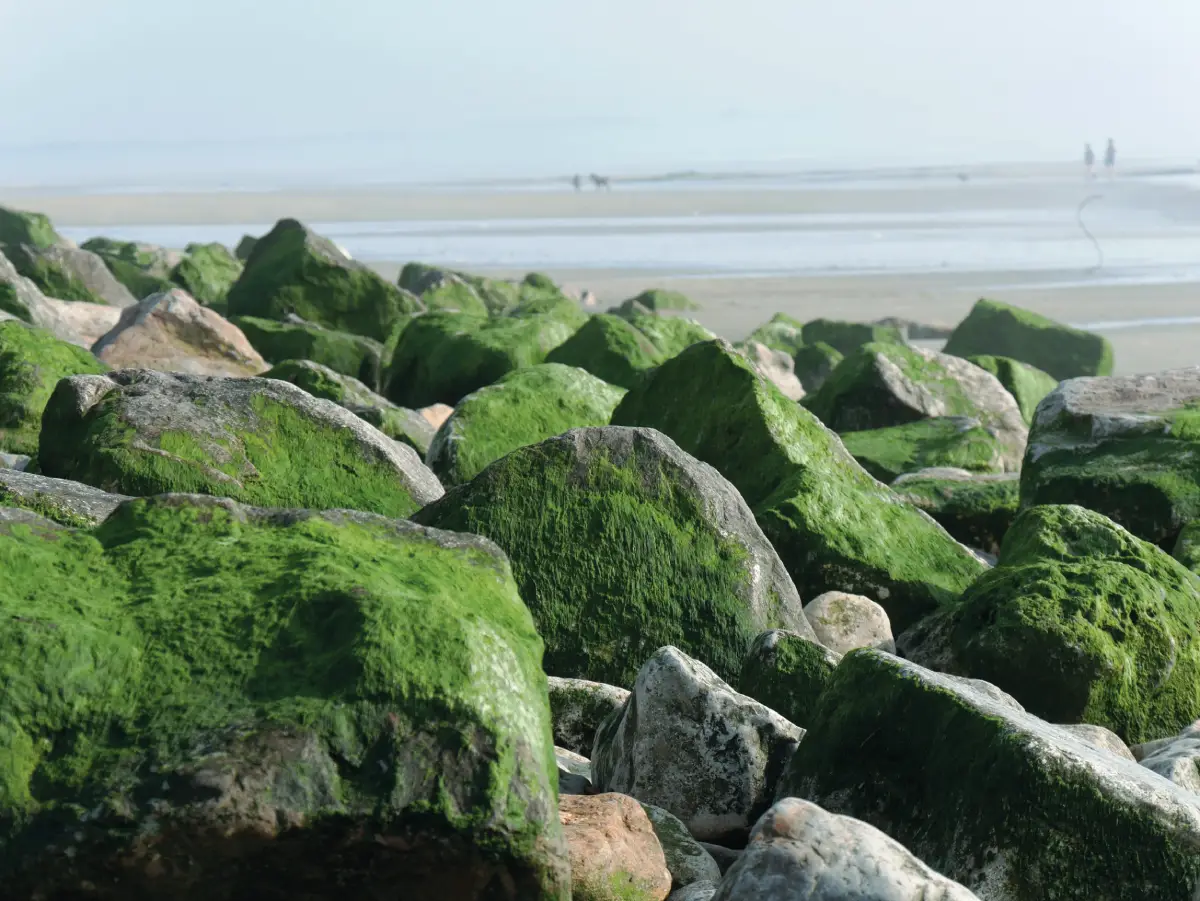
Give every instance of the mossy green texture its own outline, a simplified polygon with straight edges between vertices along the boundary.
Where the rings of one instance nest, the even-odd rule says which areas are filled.
[[[454,311],[483,317],[489,315],[490,309],[469,283],[456,279],[446,279],[439,285],[428,290],[419,296],[422,302],[429,311]]]
[[[941,478],[935,475],[924,477],[919,474],[893,485],[893,490],[903,498],[926,512],[960,542],[992,554],[998,554],[1004,537],[1017,514],[1019,503],[1019,481],[1012,477],[964,479]]]
[[[140,300],[155,294],[171,290],[176,286],[169,278],[171,268],[167,262],[170,252],[152,246],[100,237],[87,240],[81,247],[99,256],[116,279],[127,288],[134,297]]]
[[[311,360],[343,374],[359,379],[374,390],[380,385],[384,346],[379,342],[357,335],[325,328],[315,324],[286,323],[273,320],[238,316],[229,320],[242,331],[251,344],[268,362],[276,364],[291,360]]]
[[[803,332],[804,324],[797,320],[782,313],[776,313],[770,320],[750,333],[745,340],[758,342],[772,349],[782,351],[794,356],[800,348],[804,346]]]
[[[661,289],[649,289],[613,308],[610,312],[625,317],[629,317],[643,310],[655,313],[691,312],[700,310],[701,306],[680,292]]]
[[[466,839],[484,858],[507,870],[529,898],[564,901],[567,881],[554,852],[561,844],[546,684],[540,665],[541,644],[502,554],[486,543],[361,514],[266,513],[223,501],[173,496],[128,502],[92,533],[0,524],[0,572],[8,589],[0,597],[0,871],[7,886],[50,875],[28,873],[29,864],[57,840],[77,846],[71,865],[96,872],[111,862],[111,849],[134,841],[156,822],[187,832],[190,799],[181,778],[200,756],[222,751],[236,769],[240,739],[262,733],[314,735],[316,748],[306,759],[288,760],[265,801],[288,813],[301,829],[336,834],[403,835],[406,827]],[[213,837],[190,836],[199,853]]]
[[[953,467],[981,473],[1003,472],[1003,449],[993,434],[975,419],[964,417],[937,417],[892,427],[843,433],[841,437],[843,444],[865,470],[888,485],[900,475],[928,467]]]
[[[86,350],[59,340],[49,331],[14,321],[0,322],[0,450],[33,456],[37,454],[43,411],[58,381],[72,375],[102,373],[109,368]]]
[[[1011,358],[1042,370],[1057,381],[1082,376],[1110,376],[1113,369],[1113,352],[1110,342],[1101,335],[1073,328],[1028,310],[982,298],[975,304],[970,313],[956,328],[946,343],[943,352],[963,357],[986,355]]]
[[[772,630],[757,637],[745,659],[736,686],[739,692],[753,698],[802,728],[808,727],[823,691],[831,679],[840,659],[838,654],[798,634],[781,630]]]
[[[641,313],[635,313],[628,319],[635,327],[648,337],[657,348],[664,360],[675,356],[693,344],[712,340],[717,336],[693,320],[672,316],[649,315]]]
[[[840,351],[823,341],[799,348],[794,355],[794,372],[808,394],[816,393],[845,357]]]
[[[55,230],[49,218],[41,213],[21,211],[0,207],[0,248],[4,245],[27,245],[39,249],[43,249],[63,243],[63,239]]]
[[[149,274],[128,261],[122,259],[102,257],[109,270],[118,281],[127,288],[134,297],[141,300],[153,295],[169,291],[177,286],[168,279]]]
[[[428,465],[446,486],[457,485],[471,480],[488,465],[512,451],[580,427],[607,425],[616,406],[625,394],[625,390],[609,384],[581,369],[554,363],[547,363],[516,370],[462,399],[433,439],[427,459]]]
[[[1038,733],[1053,728],[1019,712],[977,707],[944,677],[876,650],[856,650],[845,656],[826,687],[807,734],[780,781],[777,797],[800,796],[880,828],[933,868],[986,896],[1023,901],[1127,901],[1134,898],[1188,899],[1200,879],[1195,826],[1170,820],[1170,800],[1157,810],[1120,785],[1104,785],[1105,773],[1053,750],[1054,737]],[[1135,764],[1114,760],[1113,766],[1139,770]]]
[[[546,358],[548,363],[557,363],[580,368],[609,383],[627,389],[633,386],[644,373],[666,358],[649,337],[625,319],[611,314],[594,315],[567,340],[552,351]]]
[[[902,331],[898,327],[826,319],[820,318],[806,323],[803,328],[802,339],[805,345],[823,343],[832,347],[845,356],[850,356],[856,353],[865,345],[873,343],[904,344]]]
[[[714,466],[738,488],[782,559],[802,598],[833,590],[866,595],[884,606],[897,632],[942,604],[953,602],[981,571],[982,565],[931,520],[867,474],[822,423],[754,371],[752,364],[723,341],[695,345],[648,374],[615,409],[612,424],[649,426],[669,435],[684,451]]]
[[[315,366],[304,365],[310,361],[298,360],[288,360],[274,366],[268,371],[263,373],[261,377],[289,382],[301,388],[315,397],[329,400],[342,405],[347,396],[346,386],[337,376],[338,374],[327,367],[319,368]]]
[[[544,290],[558,292],[552,283],[547,287],[538,288],[539,282],[535,279],[533,283],[519,285],[513,282],[476,276],[468,273],[448,270],[416,262],[410,262],[403,267],[397,280],[400,287],[418,296],[444,280],[455,278],[470,286],[491,314],[501,314],[510,310],[520,302],[522,293],[528,294],[532,291]]]
[[[749,549],[706,510],[706,498],[686,480],[686,473],[637,436],[619,454],[601,443],[581,451],[576,442],[599,430],[580,430],[512,452],[416,514],[414,521],[439,528],[482,535],[497,543],[507,553],[520,589],[546,645],[545,669],[551,675],[632,686],[642,663],[663,645],[673,645],[703,660],[725,678],[733,678],[754,635],[780,622],[757,622],[748,600],[756,577]]]
[[[281,220],[268,234],[259,240],[242,273],[227,295],[227,308],[230,315],[282,320],[289,314],[334,329],[387,342],[401,318],[419,311],[410,294],[389,283],[372,270],[345,257],[330,241],[315,234],[295,220]]]
[[[1200,574],[1200,521],[1193,521],[1184,526],[1181,530],[1173,551],[1172,556],[1192,572]]]
[[[93,291],[78,277],[54,257],[52,251],[45,252],[32,245],[9,245],[1,248],[19,274],[32,281],[45,296],[61,300],[85,302],[106,305],[107,301]]]
[[[952,641],[967,674],[993,683],[1012,695],[1033,714],[1055,723],[1089,723],[1110,728],[1130,745],[1177,733],[1200,716],[1200,578],[1160,549],[1142,541],[1099,514],[1076,506],[1039,506],[1021,512],[1005,537],[998,567],[984,574],[963,596]]]
[[[1014,397],[1027,424],[1032,423],[1038,403],[1057,386],[1058,382],[1054,377],[1028,364],[1006,357],[987,355],[976,355],[967,358],[970,362],[993,374]]]
[[[224,313],[228,291],[243,272],[243,265],[224,245],[217,243],[187,245],[187,255],[171,272],[170,279],[190,293],[198,302]]]

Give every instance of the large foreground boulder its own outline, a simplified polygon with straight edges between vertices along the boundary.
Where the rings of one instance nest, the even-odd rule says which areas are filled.
[[[899,631],[925,613],[957,598],[982,570],[982,565],[933,521],[869,476],[848,454],[839,439],[806,410],[784,396],[724,341],[695,345],[657,368],[629,393],[613,413],[613,425],[643,425],[670,435],[684,451],[714,466],[737,487],[786,566],[802,596],[811,597],[833,589],[865,595],[882,604]]]
[[[1103,336],[1070,327],[1028,310],[982,298],[975,304],[970,313],[954,330],[943,349],[945,353],[963,357],[986,355],[1011,358],[1029,364],[1059,380],[1085,376],[1103,376],[1111,374],[1113,366],[1112,346]]]
[[[549,674],[629,686],[642,662],[664,644],[673,644],[708,662],[717,672],[733,677],[754,635],[776,625],[812,636],[794,585],[736,489],[713,469],[682,452],[671,440],[651,429],[583,428],[510,453],[414,516],[421,524],[487,536],[504,549],[546,644],[545,667]]]
[[[220,499],[178,495],[127,502],[92,534],[33,523],[0,527],[0,576],[18,590],[0,594],[0,876],[6,898],[183,899],[370,896],[380,885],[403,886],[406,897],[471,901],[505,897],[567,901],[570,880],[555,801],[555,771],[540,642],[501,552],[488,542],[361,513],[258,510]]]
[[[780,784],[777,797],[802,797],[833,812],[861,819],[900,842],[925,863],[991,901],[1119,901],[1147,897],[1176,901],[1190,901],[1200,886],[1200,799],[1132,762],[1095,747],[1069,731],[1032,716],[992,686],[937,673],[875,650],[858,650],[844,657],[825,691],[809,729]]]
[[[184,492],[224,496],[259,505],[356,509],[403,517],[442,495],[441,485],[410,448],[393,441],[335,403],[315,398],[293,385],[270,379],[225,379],[127,369],[102,376],[75,376],[59,383],[47,406],[38,449],[43,474],[80,481],[110,492],[141,496],[170,492]]]
[[[1000,553],[1001,543],[1017,514],[1019,503],[1019,477],[1018,473],[980,474],[954,468],[929,468],[902,475],[892,483],[893,490],[904,499],[925,511],[959,541],[970,547],[995,555]]]

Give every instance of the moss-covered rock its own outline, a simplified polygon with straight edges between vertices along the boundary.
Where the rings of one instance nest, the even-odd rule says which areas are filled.
[[[403,517],[443,494],[440,484],[410,448],[391,440],[337,404],[315,398],[293,385],[270,379],[213,378],[126,369],[103,376],[77,376],[62,381],[54,391],[43,418],[38,457],[43,474],[79,481],[110,492],[139,496],[178,492],[224,496],[263,506],[356,509]]]
[[[226,309],[226,296],[243,271],[243,264],[224,245],[217,243],[189,244],[186,249],[186,255],[172,271],[170,277],[173,282],[181,286],[200,302],[223,313]]]
[[[823,343],[832,347],[845,356],[851,356],[855,354],[867,344],[895,343],[904,344],[903,334],[898,327],[867,323],[850,322],[820,318],[806,323],[803,328],[802,337],[804,345],[813,345]]]
[[[1061,383],[1038,407],[1022,469],[1021,507],[1045,504],[1077,504],[1101,513],[1143,538],[1165,549],[1173,548],[1182,525],[1200,517],[1200,394],[1200,370],[1192,368],[1142,376],[1070,379]]]
[[[609,313],[625,317],[631,317],[645,311],[652,313],[671,313],[696,311],[702,308],[681,292],[659,289],[650,289],[608,310]]]
[[[129,290],[133,297],[139,300],[171,289],[176,284],[170,280],[171,270],[183,259],[183,253],[148,244],[95,237],[82,244],[82,249],[92,252],[102,259],[115,278]]]
[[[844,358],[843,354],[830,345],[822,342],[810,345],[806,345],[798,349],[794,355],[794,372],[804,388],[807,395],[817,392]]]
[[[291,313],[307,321],[385,342],[391,338],[398,323],[418,309],[411,296],[367,267],[350,259],[331,241],[316,234],[297,221],[284,219],[258,242],[242,273],[226,295],[229,315],[282,320]]]
[[[768,322],[757,328],[746,337],[745,343],[756,342],[775,350],[783,351],[794,357],[798,350],[804,346],[803,333],[804,323],[782,313],[776,313]]]
[[[0,250],[0,315],[15,318],[27,323],[41,325],[46,318],[47,308],[47,299],[33,282],[21,275],[7,257]]]
[[[83,886],[100,901],[135,898],[339,897],[368,894],[383,881],[423,898],[513,897],[567,901],[570,877],[555,802],[555,771],[540,642],[502,554],[484,539],[438,532],[364,513],[255,510],[213,498],[172,496],[128,502],[91,534],[25,522],[0,524],[0,575],[18,591],[0,591],[0,876],[8,898],[67,898]]]
[[[1181,530],[1177,541],[1172,553],[1173,557],[1194,573],[1200,574],[1200,521],[1194,521],[1185,525]]]
[[[110,494],[80,483],[47,477],[28,472],[0,468],[0,507],[17,508],[31,511],[57,523],[71,527],[88,528],[97,525],[109,516],[121,502],[131,499],[122,495]]]
[[[985,355],[976,355],[968,358],[970,362],[993,374],[1015,399],[1027,424],[1031,424],[1036,409],[1041,400],[1057,386],[1058,380],[1046,373],[1032,366],[1010,358]]]
[[[315,397],[330,400],[349,410],[391,438],[403,442],[411,447],[424,459],[436,432],[433,426],[417,412],[396,406],[371,390],[360,381],[308,360],[292,360],[281,363],[264,373],[262,377],[276,379],[296,385]]]
[[[243,263],[248,260],[254,249],[257,245],[259,238],[246,234],[240,239],[234,251],[235,257]]]
[[[582,428],[508,454],[413,517],[422,524],[488,536],[504,549],[547,646],[545,664],[548,674],[631,685],[641,663],[663,644],[675,644],[708,661],[716,671],[736,675],[749,642],[764,629],[778,626],[811,635],[794,586],[736,490],[713,469],[689,457],[667,438],[648,429]]]
[[[1017,517],[1005,538],[998,566],[985,574],[963,595],[953,637],[954,648],[966,674],[992,682],[1016,698],[1032,713],[1053,722],[1102,724],[1131,744],[1172,734],[1200,717],[1200,641],[1195,628],[1200,619],[1200,579],[1162,550],[1138,539],[1103,516],[1076,506],[1041,506],[1024,511]]]
[[[64,244],[65,240],[56,232],[49,218],[43,214],[0,207],[0,245],[26,245],[39,249],[44,249]]]
[[[429,288],[419,296],[421,301],[429,311],[452,311],[484,317],[490,314],[489,308],[471,285],[465,281],[454,276],[449,276]]]
[[[821,694],[842,656],[808,638],[785,630],[770,630],[757,636],[744,661],[737,683],[738,691],[753,698],[797,725],[807,727]]]
[[[724,341],[698,344],[657,368],[626,396],[614,412],[613,424],[650,426],[672,437],[685,451],[716,467],[738,488],[787,567],[802,596],[815,596],[831,589],[865,595],[883,604],[898,631],[939,605],[954,601],[982,570],[982,565],[933,521],[872,478],[849,456],[839,439],[806,410],[785,397]]]
[[[586,757],[591,755],[596,732],[601,722],[621,708],[629,694],[628,690],[620,687],[586,680],[549,676],[549,695],[555,745]]]
[[[444,282],[456,280],[469,286],[485,306],[488,313],[500,315],[517,306],[523,295],[527,297],[539,291],[549,291],[557,293],[557,289],[551,281],[548,286],[543,282],[536,279],[528,284],[519,285],[510,281],[491,279],[414,262],[410,262],[403,267],[398,278],[398,286],[419,297]],[[460,307],[453,307],[463,312],[471,312]]]
[[[105,304],[122,307],[129,306],[138,301],[128,288],[115,278],[101,258],[94,253],[69,245],[61,244],[39,249],[31,245],[4,245],[3,250],[20,274],[31,280],[46,296],[61,300]]]
[[[996,473],[1019,468],[1021,455],[1004,446],[995,434],[974,418],[965,416],[948,416],[922,420],[893,427],[843,433],[841,437],[846,448],[867,472],[888,484],[903,474],[930,467],[952,467],[980,473]]]
[[[791,759],[776,796],[805,798],[830,810],[864,820],[902,843],[925,863],[985,897],[1018,901],[1127,901],[1134,898],[1188,899],[1200,882],[1200,800],[1132,762],[1096,748],[1066,730],[1030,715],[990,686],[933,672],[878,651],[861,649],[845,656],[826,686],[804,741]]]
[[[258,352],[270,363],[280,363],[290,360],[305,359],[328,367],[339,373],[355,378],[377,391],[382,383],[386,363],[384,359],[385,347],[381,342],[350,333],[333,330],[295,318],[284,322],[253,317],[231,317],[230,321],[240,329]]]
[[[15,321],[0,322],[0,450],[31,455],[36,455],[44,409],[58,381],[69,376],[103,373],[109,368],[85,350],[57,339],[47,331]]]
[[[965,357],[984,355],[1013,358],[1041,370],[1057,380],[1085,376],[1110,375],[1113,368],[1112,345],[1103,336],[1070,327],[1028,310],[990,300],[980,299],[950,337],[944,348],[945,353]]]
[[[1017,514],[1019,501],[1019,476],[1015,473],[984,475],[953,468],[934,468],[904,474],[892,484],[893,490],[903,498],[926,512],[959,541],[968,546],[995,555],[999,554],[1002,541]]]
[[[647,371],[662,361],[663,355],[656,345],[642,332],[625,319],[611,314],[595,315],[568,339],[552,351],[546,358],[548,363],[557,363],[584,369],[607,383],[628,389]]]
[[[694,344],[715,339],[716,335],[693,320],[675,316],[664,316],[635,313],[628,320],[650,339],[658,349],[664,360],[673,357]]]

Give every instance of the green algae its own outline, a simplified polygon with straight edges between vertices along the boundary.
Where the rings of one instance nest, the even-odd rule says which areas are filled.
[[[21,211],[0,207],[0,247],[7,246],[27,245],[41,250],[64,243],[63,239],[55,230],[49,218],[41,213]]]
[[[808,395],[818,391],[832,373],[845,357],[842,353],[823,341],[798,348],[794,356],[794,371]]]
[[[187,245],[187,255],[170,273],[171,281],[187,290],[197,301],[222,313],[226,310],[226,296],[243,271],[243,265],[224,245],[217,243]]]
[[[1046,373],[1032,366],[1010,358],[987,355],[976,355],[967,358],[971,363],[993,374],[1012,395],[1017,402],[1026,423],[1031,425],[1038,403],[1057,386],[1058,380]]]
[[[649,289],[623,302],[608,312],[627,318],[631,317],[645,311],[652,313],[670,313],[698,311],[702,307],[680,292],[661,289]]]
[[[758,342],[772,349],[786,352],[792,357],[804,346],[803,331],[803,323],[783,313],[776,313],[769,321],[752,331],[746,338],[746,342]]]
[[[115,278],[128,289],[133,296],[140,300],[155,294],[171,290],[177,285],[170,279],[169,251],[158,247],[100,237],[95,237],[82,244],[82,249],[92,252],[101,258]]]
[[[675,356],[693,344],[713,340],[716,336],[695,321],[681,317],[650,315],[635,313],[628,319],[637,329],[647,336],[659,351],[664,360]]]
[[[891,487],[898,495],[926,512],[960,542],[992,554],[999,554],[1002,542],[1019,510],[1019,481],[1015,478],[977,479],[954,479],[938,477],[935,473],[925,478],[918,473],[916,477],[906,478]]]
[[[310,323],[286,323],[252,317],[234,316],[230,321],[242,331],[251,344],[268,362],[276,364],[291,360],[305,359],[326,366],[335,371],[358,379],[376,391],[380,385],[384,347],[381,343],[361,336],[329,329]]]
[[[832,347],[844,356],[852,356],[868,344],[904,344],[903,334],[898,327],[826,319],[822,318],[808,322],[803,327],[802,338],[804,345],[812,345],[822,343]]]
[[[42,250],[32,245],[9,245],[1,248],[19,274],[32,281],[45,296],[61,300],[84,302],[107,305],[107,300],[94,292],[74,273],[51,255],[52,250]]]
[[[451,278],[444,281],[439,285],[426,291],[420,295],[421,301],[429,311],[452,311],[484,317],[490,314],[489,308],[471,285],[463,281]]]
[[[547,363],[558,363],[583,369],[612,385],[627,389],[633,386],[645,373],[666,358],[647,335],[623,318],[608,313],[594,316],[567,340],[552,351],[546,358]]]
[[[928,467],[953,467],[981,473],[1000,472],[1004,470],[1004,450],[994,435],[976,420],[966,417],[937,417],[886,428],[848,432],[840,435],[845,447],[865,470],[885,483],[890,483],[900,475]]]
[[[743,663],[736,686],[739,692],[753,698],[797,725],[807,728],[825,688],[831,679],[840,659],[838,654],[796,633],[775,630],[764,633],[756,638]]]

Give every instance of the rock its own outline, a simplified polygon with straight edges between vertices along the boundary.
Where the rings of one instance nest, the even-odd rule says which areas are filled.
[[[915,340],[947,340],[954,330],[952,326],[937,324],[922,323],[900,317],[885,317],[873,321],[871,325],[889,328],[895,328],[899,330],[902,340],[906,341]]]
[[[419,295],[421,303],[430,311],[452,311],[485,317],[489,315],[490,310],[483,300],[470,284],[455,275],[446,275],[437,282],[429,286]]]
[[[24,471],[32,460],[32,458],[26,455],[14,454],[0,452],[0,468],[20,471]]]
[[[28,245],[38,249],[44,249],[68,243],[55,230],[49,218],[43,214],[33,212],[21,211],[0,207],[0,245]]]
[[[1112,731],[1103,727],[1086,724],[1066,724],[1059,727],[1074,735],[1091,746],[1132,762],[1137,762],[1135,756],[1125,743]]]
[[[640,331],[647,336],[658,349],[663,360],[670,359],[692,345],[716,339],[716,335],[693,320],[675,316],[663,316],[635,312],[630,315],[629,321]]]
[[[459,485],[469,481],[491,463],[518,448],[534,444],[576,428],[607,425],[615,408],[625,392],[578,368],[549,363],[513,370],[493,384],[480,389],[462,399],[432,439],[426,459],[428,465],[446,486]]]
[[[668,897],[667,901],[711,901],[717,890],[717,883],[705,881],[692,884],[676,890]]]
[[[45,304],[46,298],[34,283],[20,274],[3,252],[0,252],[0,312],[35,325],[43,325],[36,320]],[[5,211],[0,207],[0,217]]]
[[[59,340],[46,330],[29,326],[22,321],[0,321],[0,450],[32,456],[37,454],[44,408],[59,380],[73,375],[102,373],[108,368],[83,349]]]
[[[1200,473],[1191,462],[1200,449],[1194,406],[1200,401],[1200,367],[1140,376],[1071,379],[1060,384],[1040,405],[1032,427],[1021,479],[1021,507],[1043,504],[1077,504],[1102,513],[1144,539],[1166,548],[1173,547],[1184,523],[1200,518]]]
[[[234,252],[235,258],[244,263],[248,260],[259,240],[258,238],[250,235],[243,235],[236,247]]]
[[[694,837],[711,842],[744,834],[768,805],[778,776],[805,731],[752,699],[733,690],[709,668],[670,646],[657,651],[640,670],[632,694],[620,712],[605,721],[597,735],[592,755],[593,781],[599,791],[618,791],[664,809],[681,819]]]
[[[865,470],[884,483],[891,483],[901,475],[929,468],[952,468],[982,473],[1016,472],[1020,467],[1023,447],[1017,447],[1015,441],[1005,441],[996,429],[986,426],[977,418],[965,416],[944,416],[883,428],[842,433],[841,438],[846,449]]]
[[[805,605],[806,616],[822,645],[839,654],[845,654],[854,649],[868,647],[894,653],[895,645],[888,616],[884,608],[869,598],[837,591],[823,593]]]
[[[746,849],[720,885],[713,901],[900,901],[923,899],[942,901],[979,901],[976,895],[929,868],[895,840],[862,820],[833,814],[808,801],[797,798],[784,798],[774,805],[756,824]]]
[[[38,457],[43,474],[82,482],[107,491],[139,496],[171,492],[213,494],[260,505],[356,509],[403,517],[442,495],[441,485],[410,448],[393,441],[335,403],[314,398],[293,385],[270,379],[217,378],[126,369],[101,376],[74,376],[58,383],[44,413]]]
[[[572,898],[578,901],[664,901],[671,889],[671,879],[663,853],[649,820],[639,804],[633,798],[610,793],[585,797],[564,795],[559,801],[560,817],[568,847],[572,880]]]
[[[137,898],[368,897],[382,885],[402,886],[414,898],[510,897],[560,901],[570,898],[567,854],[555,804],[553,755],[539,640],[502,554],[491,543],[363,513],[252,509],[223,499],[178,495],[126,502],[93,533],[42,526],[0,530],[0,566],[5,584],[21,584],[20,597],[0,591],[0,650],[6,690],[0,698],[0,813],[7,825],[0,877],[11,898]],[[56,747],[53,758],[34,751]]]
[[[148,244],[95,237],[82,244],[82,249],[92,252],[101,258],[115,278],[128,289],[135,299],[141,299],[170,290],[175,286],[170,280],[170,272],[184,257],[183,253]]]
[[[1058,380],[1069,379],[1081,376],[1106,376],[1112,373],[1113,359],[1111,344],[1103,336],[1069,327],[1034,312],[994,301],[980,299],[950,337],[944,348],[944,353],[964,357],[987,355],[1012,358],[1041,370]]]
[[[590,761],[581,755],[571,751],[555,746],[555,754],[558,771],[558,790],[560,795],[585,795],[594,794],[591,779],[591,772]]]
[[[626,389],[633,386],[645,372],[662,362],[663,354],[648,337],[625,319],[611,314],[595,315],[568,339],[547,355],[546,362],[578,367],[611,384]]]
[[[90,528],[102,522],[123,502],[131,498],[123,495],[110,494],[77,482],[47,477],[14,469],[0,469],[0,507],[14,507],[29,510],[62,525],[78,528]]]
[[[228,292],[243,272],[243,263],[224,246],[218,243],[188,244],[186,255],[171,272],[170,278],[203,304],[224,313]]]
[[[1153,741],[1134,748],[1129,754],[1131,758],[1139,761],[1143,767],[1165,778],[1184,789],[1200,794],[1200,719],[1190,725],[1174,738]]]
[[[4,245],[2,249],[19,272],[34,283],[45,294],[64,301],[81,301],[123,307],[136,303],[136,298],[112,274],[101,258],[90,252],[73,246],[57,245],[45,248],[36,248],[29,245]]]
[[[549,694],[555,744],[579,754],[590,754],[592,749],[597,729],[602,721],[621,707],[629,696],[630,692],[624,688],[580,679],[571,679],[549,676]]]
[[[745,343],[757,342],[773,350],[784,352],[792,358],[804,345],[803,335],[803,323],[783,313],[776,313],[768,322],[752,331],[745,339]]]
[[[803,598],[834,590],[866,595],[884,605],[895,629],[902,630],[929,611],[956,599],[984,567],[924,514],[904,502],[862,470],[835,436],[804,408],[786,398],[724,341],[696,345],[660,366],[626,396],[614,412],[612,424],[648,426],[673,437],[685,451],[717,468],[737,487],[786,566]]]
[[[841,654],[835,652],[815,641],[785,630],[770,630],[757,637],[746,656],[737,683],[738,690],[802,727],[808,722],[820,695],[841,658]]]
[[[1108,727],[1127,741],[1139,742],[1176,731],[1200,716],[1200,644],[1192,638],[1200,615],[1200,579],[1158,548],[1141,541],[1099,514],[1074,506],[1044,506],[1021,512],[1007,535],[999,566],[983,575],[961,598],[953,640],[966,674],[995,683],[1036,715],[1058,723],[1088,723]]]
[[[333,330],[295,318],[285,323],[252,317],[234,316],[229,320],[242,331],[253,346],[269,363],[276,364],[291,360],[308,360],[361,381],[375,392],[382,384],[384,346],[379,342],[357,335]]]
[[[925,511],[960,542],[994,555],[999,555],[1002,540],[1017,514],[1019,501],[1019,473],[979,474],[960,469],[940,467],[920,470],[902,475],[892,483],[893,490],[907,501]]]
[[[109,366],[119,369],[140,368],[214,376],[250,376],[260,374],[269,367],[238,328],[212,310],[202,306],[182,289],[175,289],[169,292],[153,295],[133,306],[125,308],[116,326],[99,340],[92,349],[94,355]]]
[[[297,221],[284,218],[259,241],[239,278],[228,291],[226,303],[230,315],[283,320],[287,314],[294,314],[309,322],[387,342],[399,325],[407,321],[408,315],[419,311],[408,295],[365,266],[350,259],[329,240],[318,235]]]
[[[825,319],[816,319],[805,324],[802,334],[804,345],[826,344],[845,356],[851,356],[855,354],[867,344],[880,343],[904,344],[904,340],[900,330],[896,327]]]
[[[904,845],[923,862],[989,900],[1044,901],[1051,898],[1120,901],[1144,897],[1147,885],[1162,899],[1189,899],[1200,883],[1200,800],[1137,766],[1002,701],[995,690],[928,670],[876,650],[858,650],[844,657],[824,693],[809,730],[779,785],[777,797],[802,797],[831,811],[866,821]]]
[[[283,361],[263,374],[264,378],[276,379],[296,385],[315,397],[330,400],[349,410],[394,440],[403,442],[414,449],[423,459],[427,453],[435,431],[426,419],[417,412],[396,406],[371,390],[360,381],[308,360]]]
[[[684,454],[671,440],[651,429],[583,428],[510,453],[414,516],[421,524],[487,536],[505,550],[546,645],[544,664],[547,674],[628,685],[636,678],[638,663],[671,641],[709,662],[720,673],[736,675],[747,645],[763,629],[779,626],[812,636],[794,586],[736,489],[710,467]]]
[[[799,400],[805,396],[805,390],[794,372],[794,364],[791,356],[785,352],[775,350],[756,342],[748,342],[745,353],[760,373],[777,387],[783,395],[793,400]]]
[[[682,821],[668,811],[653,805],[642,803],[642,807],[650,821],[663,851],[674,890],[699,882],[717,883],[721,880],[721,870],[712,856],[698,841],[693,838]]]
[[[609,310],[611,314],[626,316],[630,315],[639,309],[643,309],[652,313],[697,311],[701,309],[700,305],[694,302],[681,292],[659,289],[651,289],[625,301],[620,305]]]
[[[699,842],[699,844],[715,859],[722,874],[725,874],[740,858],[742,851],[738,849],[734,849],[713,843]]]
[[[417,411],[436,431],[452,414],[454,407],[444,404],[435,404],[422,408]]]
[[[82,302],[62,301],[45,297],[42,314],[34,316],[32,322],[48,330],[61,340],[89,350],[92,346],[118,324],[124,308]]]
[[[1041,400],[1057,386],[1058,380],[1039,369],[1011,358],[986,355],[977,355],[969,358],[970,362],[994,375],[1016,400],[1024,420],[1027,424],[1031,424],[1037,407]]]
[[[807,345],[797,350],[793,359],[794,372],[805,390],[806,394],[813,394],[818,391],[845,356],[827,343],[819,342],[812,345]]]
[[[398,283],[400,287],[418,296],[445,280],[456,279],[470,286],[478,298],[482,300],[488,312],[496,316],[510,311],[524,300],[545,293],[560,293],[551,281],[548,286],[535,278],[536,284],[526,281],[519,285],[507,280],[491,279],[413,262],[405,265],[400,272]]]

